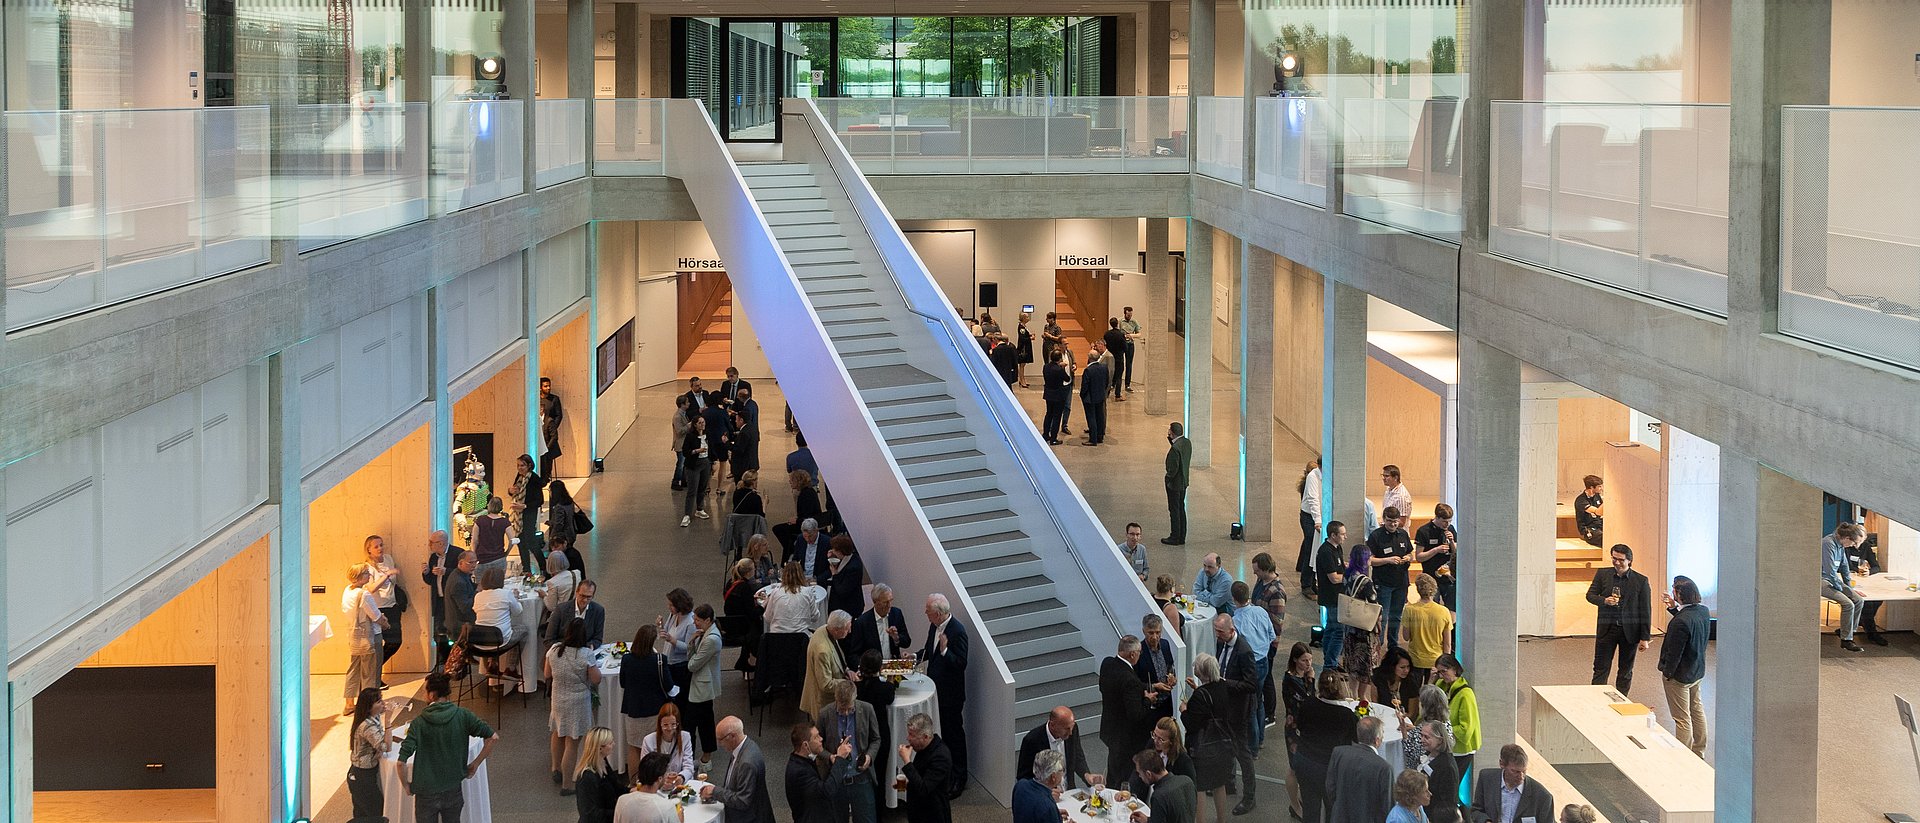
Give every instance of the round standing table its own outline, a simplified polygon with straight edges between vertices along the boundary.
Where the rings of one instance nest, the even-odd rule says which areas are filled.
[[[898,773],[898,767],[892,763],[897,757],[898,747],[907,743],[906,730],[908,721],[913,715],[924,713],[932,719],[935,732],[939,732],[939,705],[934,683],[927,675],[917,673],[902,680],[897,687],[894,701],[889,708],[890,739],[885,741],[882,760],[888,764],[893,774],[876,775],[884,781],[885,789],[884,800],[887,808],[897,808],[902,798],[901,792],[895,788],[894,774]]]

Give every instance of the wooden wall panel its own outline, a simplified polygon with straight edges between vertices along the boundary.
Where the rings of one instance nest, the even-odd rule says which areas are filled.
[[[1606,483],[1605,494],[1605,541],[1609,546],[1623,543],[1634,548],[1634,567],[1652,579],[1655,593],[1663,590],[1666,570],[1666,471],[1662,453],[1648,447],[1635,445],[1628,447],[1607,447],[1604,465]]]
[[[309,504],[309,582],[326,588],[325,594],[310,594],[309,614],[326,615],[332,621],[335,636],[313,647],[309,661],[314,674],[343,674],[347,666],[349,633],[341,612],[341,596],[347,585],[344,573],[351,564],[363,561],[364,538],[371,534],[380,534],[402,575],[400,582],[412,596],[413,606],[403,617],[404,644],[392,665],[397,672],[422,672],[429,666],[425,652],[430,618],[429,595],[419,576],[419,567],[426,557],[426,538],[431,526],[427,429],[421,427]]]
[[[273,728],[272,645],[270,631],[273,622],[270,592],[265,582],[270,578],[270,542],[263,538],[224,565],[215,576],[219,586],[218,639],[216,674],[216,819],[222,823],[248,823],[265,818],[273,805],[273,788],[277,771]]]
[[[453,430],[455,434],[489,432],[494,435],[493,472],[505,475],[505,483],[510,485],[515,458],[527,452],[527,428],[530,399],[525,373],[525,358],[518,358],[454,403]],[[489,482],[497,486],[502,485],[499,477],[489,477]]]
[[[1626,406],[1608,398],[1568,398],[1560,400],[1559,453],[1556,500],[1567,503],[1583,491],[1582,478],[1588,474],[1597,474],[1611,481],[1604,471],[1609,448],[1607,442],[1625,442],[1629,440],[1630,413]],[[1611,488],[1606,498],[1611,502]]]
[[[223,618],[220,609],[220,592],[216,574],[200,580],[84,661],[79,667],[206,665],[215,665],[217,625]]]
[[[592,457],[591,432],[592,399],[594,395],[594,356],[587,339],[587,316],[583,313],[573,320],[554,330],[541,340],[539,352],[540,373],[553,381],[553,391],[562,398],[564,414],[560,427],[560,438],[563,454],[556,462],[554,474],[562,478],[586,477],[590,474]]]
[[[1367,495],[1378,503],[1384,491],[1377,472],[1382,465],[1393,464],[1400,466],[1403,481],[1414,500],[1414,512],[1409,513],[1415,527],[1431,518],[1433,507],[1442,494],[1441,455],[1444,444],[1442,401],[1440,397],[1375,359],[1367,358]]]

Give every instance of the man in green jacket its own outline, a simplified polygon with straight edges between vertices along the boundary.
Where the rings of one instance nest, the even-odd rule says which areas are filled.
[[[1170,520],[1169,536],[1160,541],[1167,545],[1183,545],[1186,537],[1187,523],[1185,498],[1188,485],[1192,446],[1190,440],[1184,436],[1182,423],[1174,422],[1169,425],[1168,436],[1170,447],[1165,460],[1165,482]]]
[[[463,781],[472,777],[489,755],[498,738],[497,733],[470,711],[452,702],[450,677],[441,670],[427,675],[425,684],[430,703],[412,723],[399,751],[400,777],[403,788],[414,797],[416,823],[459,823],[464,806]],[[484,742],[477,756],[468,761],[469,737],[483,738]]]

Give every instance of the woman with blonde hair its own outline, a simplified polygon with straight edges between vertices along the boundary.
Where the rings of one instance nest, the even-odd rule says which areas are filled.
[[[1428,780],[1424,774],[1414,769],[1406,769],[1399,772],[1392,787],[1394,805],[1385,823],[1427,823],[1425,808],[1431,798]]]
[[[774,582],[776,578],[776,566],[771,553],[772,545],[766,534],[754,534],[747,539],[742,559],[750,562],[750,573],[748,578],[754,582],[754,588],[758,589]]]
[[[374,577],[371,564],[357,563],[349,567],[347,574],[349,585],[342,598],[342,611],[349,616],[352,626],[349,643],[350,659],[344,686],[345,706],[341,715],[350,716],[355,713],[355,701],[364,689],[380,687],[380,669],[383,631],[388,630],[388,621],[375,605],[374,597],[368,589]]]
[[[782,566],[780,585],[767,597],[765,619],[767,633],[810,633],[818,629],[821,624],[820,610],[812,589],[805,585],[805,576],[800,561],[791,561]]]
[[[1560,823],[1596,823],[1598,819],[1597,813],[1591,806],[1583,804],[1568,804],[1563,807],[1560,817]]]
[[[1170,717],[1162,717],[1156,723],[1152,732],[1152,748],[1159,754],[1168,773],[1184,775],[1191,779],[1196,779],[1193,761],[1185,747],[1179,722]],[[1145,798],[1149,793],[1149,787],[1135,774],[1128,780],[1128,791]]]
[[[606,727],[594,726],[582,738],[580,757],[573,770],[572,776],[576,786],[575,800],[579,823],[612,823],[615,805],[625,790],[623,776],[612,768],[610,758],[614,748],[612,731]]]
[[[801,532],[801,523],[810,518],[822,523],[826,521],[815,478],[805,469],[796,468],[788,473],[788,485],[794,494],[795,516],[789,521],[772,525],[773,538],[784,550],[790,548]]]
[[[1153,597],[1171,631],[1176,634],[1180,633],[1184,623],[1184,619],[1179,609],[1172,603],[1172,599],[1177,593],[1175,578],[1169,574],[1160,574],[1155,581]]]
[[[1311,597],[1325,597],[1328,593],[1320,593],[1316,591],[1317,582],[1312,563],[1322,516],[1321,496],[1322,490],[1321,458],[1315,457],[1305,465],[1302,476],[1297,483],[1297,489],[1301,497],[1299,522],[1303,535],[1295,565],[1296,572],[1300,574],[1302,592]]]

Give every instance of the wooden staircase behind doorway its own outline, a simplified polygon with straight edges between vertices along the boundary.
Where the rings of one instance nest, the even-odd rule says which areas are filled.
[[[1061,271],[1056,274],[1056,317],[1069,346],[1073,347],[1075,362],[1080,364],[1091,344],[1102,339],[1107,329],[1108,307],[1107,278],[1105,272]]]
[[[684,314],[678,342],[680,361],[678,377],[683,380],[695,376],[701,377],[716,385],[731,362],[731,288],[725,274],[704,272],[698,283],[684,277],[680,283],[681,307]]]

